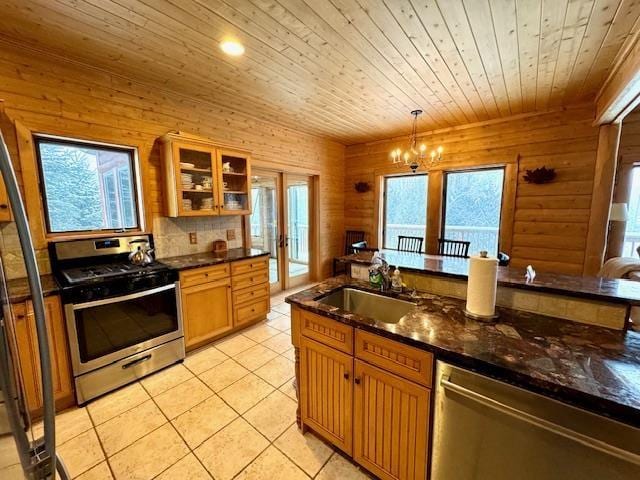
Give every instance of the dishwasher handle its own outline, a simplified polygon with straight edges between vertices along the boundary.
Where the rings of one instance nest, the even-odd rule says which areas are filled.
[[[443,375],[440,381],[440,386],[445,390],[449,390],[476,402],[534,426],[576,442],[588,447],[621,459],[640,466],[640,455],[635,454],[602,441],[588,436],[508,405],[504,403],[455,383],[452,382],[449,376]]]

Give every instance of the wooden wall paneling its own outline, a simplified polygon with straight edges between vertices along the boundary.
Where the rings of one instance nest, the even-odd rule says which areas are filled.
[[[266,165],[276,169],[322,176],[319,199],[319,277],[328,276],[331,271],[331,259],[340,253],[344,210],[344,147],[338,143],[292,130],[242,114],[229,108],[173,94],[74,63],[34,53],[27,59],[20,53],[0,42],[0,95],[4,98],[6,116],[19,132],[19,148],[20,170],[25,173],[24,180],[19,171],[19,181],[24,184],[29,215],[37,248],[44,248],[46,244],[31,131],[136,146],[139,151],[148,228],[153,229],[153,217],[162,214],[162,174],[160,168],[160,151],[156,139],[170,131],[185,131],[251,152],[254,165]]]
[[[588,227],[588,232],[585,252],[584,275],[595,275],[602,265],[605,252],[609,218],[609,211],[612,199],[617,159],[618,147],[620,138],[621,124],[600,125],[599,132],[599,141],[593,187],[591,212]]]
[[[46,239],[46,230],[42,199],[40,191],[40,184],[37,163],[32,136],[32,132],[20,122],[16,121],[15,126],[18,143],[20,164],[20,174],[22,178],[25,208],[29,221],[33,242],[34,249],[41,249],[46,248],[47,244]]]
[[[430,254],[437,254],[438,248],[438,240],[441,236],[442,220],[442,198],[444,191],[444,176],[442,171],[430,171],[428,178],[427,216],[427,225],[426,252]]]
[[[635,164],[626,163],[622,163],[619,157],[612,203],[622,203],[629,204],[632,185],[632,170]],[[605,259],[622,256],[624,245],[624,241],[626,226],[626,222],[615,221],[610,223]],[[632,252],[633,256],[637,253]],[[624,123],[622,127],[624,130]]]
[[[540,271],[548,270],[564,273],[582,274],[591,208],[598,140],[598,128],[592,125],[594,112],[593,107],[578,106],[534,115],[517,115],[507,122],[490,121],[420,134],[421,138],[428,146],[442,144],[444,148],[443,162],[429,170],[428,230],[427,237],[427,251],[434,254],[440,227],[442,177],[443,171],[497,165],[505,166],[505,183],[500,248],[511,255],[513,265],[520,269],[531,263]],[[365,205],[360,212],[356,206],[347,203],[352,184],[374,171],[376,177],[404,171],[392,165],[389,158],[389,150],[407,143],[406,136],[351,146],[346,148],[345,197],[345,228],[365,230],[368,235],[376,235],[376,224],[372,224],[371,208]],[[527,184],[524,180],[525,170],[542,167],[555,168],[557,176],[553,183],[542,185]],[[508,220],[511,215],[511,234]]]
[[[636,35],[628,51],[621,60],[609,74],[596,99],[596,122],[600,125],[622,120],[628,114],[640,103],[640,37]]]
[[[504,172],[503,195],[502,199],[500,223],[500,227],[499,250],[508,254],[512,251],[513,234],[513,230],[515,218],[518,179],[519,161],[519,157],[516,157],[516,163],[506,164]]]

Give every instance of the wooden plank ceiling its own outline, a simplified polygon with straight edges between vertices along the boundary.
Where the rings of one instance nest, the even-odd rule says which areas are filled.
[[[639,28],[640,6],[639,0],[0,0],[0,40],[56,54],[172,92],[226,106],[282,125],[351,144],[407,133],[410,128],[410,109],[423,108],[420,130],[452,126],[593,100],[620,52]],[[225,37],[235,37],[245,45],[247,54],[238,58],[226,57],[217,46]]]

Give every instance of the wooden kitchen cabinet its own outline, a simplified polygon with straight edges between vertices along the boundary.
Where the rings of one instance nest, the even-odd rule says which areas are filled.
[[[187,351],[200,346],[233,329],[233,318],[231,288],[230,277],[219,280],[181,288],[181,296],[185,344]]]
[[[181,304],[186,349],[191,350],[265,318],[270,309],[268,274],[268,256],[180,271],[180,286]]]
[[[354,460],[382,479],[396,480],[424,479],[426,474],[428,443],[428,424],[430,404],[430,390],[412,382],[356,359],[355,363],[354,422]]]
[[[301,416],[303,424],[310,427],[317,433],[349,455],[352,455],[352,425],[353,415],[352,411],[353,393],[353,357],[303,336],[300,343],[300,394]]]
[[[342,323],[327,317],[294,307],[292,311],[292,342],[295,348],[298,403],[298,424],[302,429],[309,428],[351,456],[353,460],[383,480],[424,480],[427,476],[429,445],[430,403],[434,360],[431,353]]]
[[[248,153],[242,151],[219,148],[217,151],[217,163],[216,167],[219,175],[218,183],[221,187],[219,191],[219,195],[220,215],[226,215],[251,214],[251,177],[250,158]]]
[[[262,257],[251,259],[238,261],[231,264],[231,269],[232,289],[234,302],[234,327],[239,328],[261,319],[264,319],[270,310],[270,297],[268,263],[268,257]]]
[[[161,138],[164,179],[165,214],[170,217],[193,216],[241,215],[251,214],[250,163],[250,156],[248,152],[229,149],[202,138],[180,133],[170,133]]]
[[[13,326],[18,352],[17,356],[20,369],[22,385],[26,400],[27,407],[32,414],[40,415],[43,405],[42,400],[40,360],[33,307],[31,301],[12,304],[13,320]],[[74,403],[73,386],[64,318],[59,296],[49,296],[44,299],[45,312],[48,328],[54,396],[57,408],[65,408]]]

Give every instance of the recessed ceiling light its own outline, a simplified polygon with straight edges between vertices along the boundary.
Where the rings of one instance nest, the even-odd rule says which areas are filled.
[[[241,55],[246,51],[243,45],[237,41],[233,40],[225,40],[220,43],[220,47],[223,52],[229,55],[234,56],[239,56]]]

